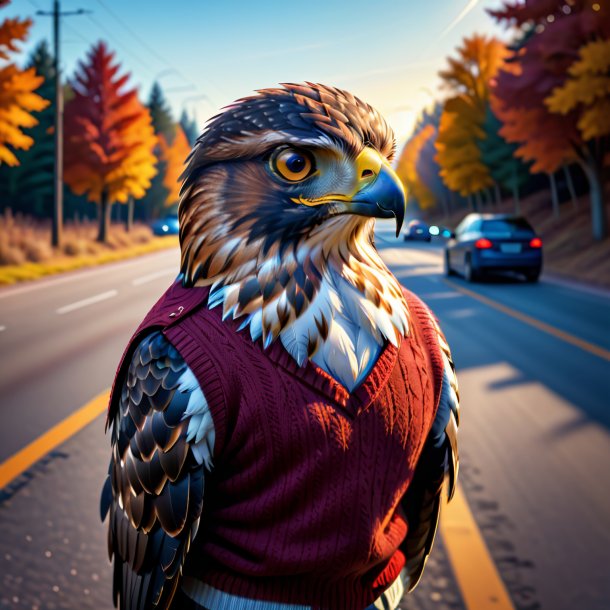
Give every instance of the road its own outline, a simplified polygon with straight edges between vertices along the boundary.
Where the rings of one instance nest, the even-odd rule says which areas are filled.
[[[442,277],[440,251],[433,245],[408,246],[393,239],[384,226],[378,232],[378,246],[391,269],[406,286],[421,296],[434,310],[452,348],[459,376],[462,407],[460,483],[494,562],[516,609],[610,609],[610,472],[610,386],[608,317],[610,297],[542,279],[538,286],[501,279],[488,284],[466,284],[463,279]],[[0,379],[2,423],[0,461],[10,457],[110,386],[115,366],[129,335],[177,271],[178,253],[171,251],[0,291],[0,346],[4,357]],[[103,435],[103,414],[9,484],[0,494],[0,608],[110,610],[110,568],[106,559],[104,529],[97,517],[98,494],[107,467],[109,440]],[[411,610],[438,608],[486,610],[469,605],[440,537],[421,584],[403,605]]]

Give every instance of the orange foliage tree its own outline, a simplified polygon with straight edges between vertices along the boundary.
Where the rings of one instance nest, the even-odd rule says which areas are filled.
[[[138,101],[136,89],[125,90],[130,74],[119,75],[120,65],[114,62],[114,53],[110,52],[104,42],[99,42],[90,50],[86,62],[81,62],[72,81],[74,96],[65,107],[65,181],[76,194],[86,194],[88,200],[98,204],[100,221],[98,240],[104,243],[107,239],[112,203],[117,202],[126,203],[130,197],[141,198],[150,186],[150,181],[156,173],[153,149],[157,142],[153,129],[149,111]]]
[[[175,135],[171,144],[167,140],[163,134],[159,135],[160,158],[165,167],[165,172],[163,178],[163,185],[168,193],[164,204],[169,207],[178,203],[180,188],[179,178],[184,169],[184,163],[191,149],[189,142],[183,129],[178,123],[175,128]]]
[[[19,165],[19,161],[10,148],[27,150],[34,144],[34,140],[29,136],[23,133],[22,128],[29,128],[35,126],[39,121],[30,113],[42,111],[48,106],[49,102],[34,92],[44,81],[43,77],[37,75],[34,67],[22,71],[12,62],[0,68],[0,164],[4,163],[10,166]],[[25,40],[32,23],[30,19],[22,20],[16,18],[4,20],[0,25],[0,60],[8,61],[10,52],[14,52],[18,50],[17,42]],[[7,5],[8,1],[0,0],[0,8]]]
[[[448,58],[449,68],[439,73],[446,87],[454,96],[446,101],[441,117],[436,144],[438,162],[441,169],[441,177],[447,186],[465,196],[472,195],[493,184],[493,180],[488,169],[482,160],[478,141],[485,138],[484,124],[489,101],[489,88],[490,82],[505,62],[508,52],[504,44],[494,38],[489,39],[484,36],[474,35],[469,38],[465,38],[456,58]]]
[[[424,209],[432,207],[436,202],[435,196],[421,179],[417,170],[417,166],[422,149],[430,139],[434,137],[436,131],[433,125],[428,124],[410,138],[403,149],[396,167],[396,171],[403,182],[410,198],[415,199],[418,203],[420,208]]]

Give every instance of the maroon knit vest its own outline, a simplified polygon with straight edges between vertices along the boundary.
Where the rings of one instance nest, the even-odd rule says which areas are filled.
[[[426,306],[416,297],[405,290],[411,316],[410,332],[398,349],[388,344],[367,379],[351,393],[311,362],[300,368],[278,341],[265,351],[260,341],[252,343],[247,330],[238,332],[238,322],[221,320],[220,309],[207,309],[207,288],[185,288],[175,282],[151,310],[129,344],[114,382],[119,389],[129,360],[140,339],[154,329],[162,329],[196,375],[212,412],[216,431],[213,472],[206,476],[204,507],[199,532],[191,548],[184,572],[218,589],[243,597],[306,605],[327,610],[359,610],[370,604],[395,580],[405,563],[400,548],[408,529],[399,502],[408,487],[437,410],[442,376],[442,359],[435,330]],[[110,407],[112,416],[119,394],[113,390]]]

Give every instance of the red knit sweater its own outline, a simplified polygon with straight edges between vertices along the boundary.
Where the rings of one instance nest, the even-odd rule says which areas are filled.
[[[366,607],[397,577],[405,561],[399,548],[408,528],[398,503],[407,489],[435,415],[440,391],[442,363],[435,333],[424,305],[410,293],[406,293],[411,313],[411,330],[398,349],[388,344],[365,382],[350,394],[342,386],[311,362],[300,368],[278,341],[267,351],[246,332],[237,332],[237,323],[221,320],[219,311],[205,308],[206,289],[185,289],[175,283],[150,312],[132,342],[151,329],[161,327],[197,377],[212,412],[216,431],[213,473],[206,475],[204,507],[198,534],[190,550],[185,573],[232,594],[250,598],[309,605],[321,609],[354,610]]]

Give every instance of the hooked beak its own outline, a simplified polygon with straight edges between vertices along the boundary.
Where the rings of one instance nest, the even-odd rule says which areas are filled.
[[[403,223],[406,207],[406,200],[405,191],[401,181],[397,175],[387,162],[380,154],[370,148],[366,148],[357,158],[356,163],[359,179],[358,190],[346,204],[347,212],[364,216],[380,218],[396,218],[396,236],[398,237]]]

